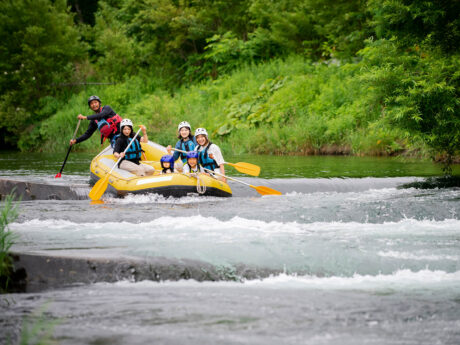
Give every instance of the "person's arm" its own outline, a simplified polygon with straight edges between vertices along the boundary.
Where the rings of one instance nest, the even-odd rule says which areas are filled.
[[[188,165],[186,163],[183,167],[183,171],[181,172],[186,173],[190,173],[190,170]]]
[[[121,157],[122,158],[125,156],[124,149],[122,149],[122,138],[118,138],[115,144],[114,151],[113,149],[113,154],[117,159]]]
[[[225,169],[224,164],[222,164],[219,166],[220,172],[223,175],[225,175]],[[222,176],[220,177],[222,181],[226,183],[227,181],[228,180],[224,177]]]
[[[92,135],[97,129],[97,124],[93,121],[91,121],[88,126],[88,128],[85,133],[76,139],[70,141],[70,144],[73,145],[73,144],[82,142],[90,138]]]
[[[142,131],[143,134],[141,138],[140,137],[140,142],[146,143],[148,142],[148,138],[146,130],[146,127],[144,125],[140,125],[140,127]]]
[[[211,158],[214,159],[219,167],[220,173],[223,175],[225,175],[224,159],[220,149],[217,145],[213,144],[212,144],[208,151]],[[228,180],[224,177],[220,177],[220,178],[224,183]]]
[[[169,155],[173,154],[172,155],[175,162],[180,156],[180,152],[176,151],[175,150],[172,154],[171,145],[168,145],[167,147],[167,151]],[[181,142],[180,140],[176,143],[175,148],[176,149],[181,149]]]
[[[93,120],[99,120],[104,118],[108,116],[110,117],[116,114],[112,108],[110,106],[106,105],[102,108],[101,112],[94,114],[86,116],[82,116],[82,119]]]

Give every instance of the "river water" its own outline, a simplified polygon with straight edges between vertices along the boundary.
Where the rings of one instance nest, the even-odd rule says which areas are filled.
[[[53,339],[62,344],[430,344],[460,344],[460,191],[459,187],[420,189],[413,187],[425,177],[441,175],[439,167],[428,162],[408,161],[386,158],[321,157],[227,157],[230,162],[248,161],[262,166],[261,178],[247,178],[229,168],[227,173],[253,185],[265,185],[283,192],[282,196],[261,196],[247,186],[232,182],[233,198],[198,197],[194,196],[177,199],[150,195],[128,196],[122,200],[106,195],[103,204],[92,204],[87,200],[24,201],[20,205],[20,217],[10,228],[19,236],[12,249],[16,252],[79,257],[126,257],[144,259],[159,257],[196,260],[231,273],[241,266],[268,269],[276,274],[252,280],[230,273],[227,280],[199,282],[195,280],[163,281],[159,282],[131,279],[110,283],[70,286],[34,293],[8,294],[0,305],[1,342],[20,337],[20,326],[40,320],[54,320]],[[89,154],[73,154],[61,180],[53,179],[62,164],[58,158],[47,155],[27,155],[27,160],[13,154],[0,154],[0,176],[36,182],[70,184],[88,190]],[[34,314],[41,307],[43,311],[41,317]]]

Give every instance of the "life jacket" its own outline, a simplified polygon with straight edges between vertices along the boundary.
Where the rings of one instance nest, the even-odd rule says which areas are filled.
[[[182,139],[180,139],[180,149],[187,152],[192,151],[194,150],[196,145],[195,144],[193,140],[194,139],[190,139],[186,141],[185,141]],[[184,164],[187,160],[186,153],[180,152],[179,155],[179,156]]]
[[[125,159],[127,160],[134,161],[139,160],[141,159],[142,151],[141,145],[137,139],[134,140],[134,141],[129,147],[125,154]],[[128,138],[128,146],[133,140],[133,138]]]
[[[189,163],[186,163],[187,167],[188,166],[190,174],[191,173],[196,173],[201,172],[201,168],[199,164],[196,165],[195,169],[192,168]]]
[[[175,172],[170,169],[172,168],[163,168],[161,172],[163,174],[169,173],[173,173]]]
[[[111,117],[107,119],[105,119],[95,120],[96,123],[101,134],[101,145],[105,140],[105,139],[118,132],[120,121],[121,123],[122,119],[118,114],[116,114]]]
[[[203,168],[208,169],[213,171],[219,167],[219,166],[215,160],[209,157],[208,152],[209,147],[213,144],[210,141],[209,143],[205,149],[201,151],[199,151],[199,163]],[[197,150],[198,150],[203,146],[198,145]]]

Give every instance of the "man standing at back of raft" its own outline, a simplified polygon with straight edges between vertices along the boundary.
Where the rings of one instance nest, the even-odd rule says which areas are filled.
[[[89,120],[90,122],[85,133],[76,139],[69,140],[71,145],[82,142],[90,138],[95,131],[99,130],[101,134],[101,145],[107,139],[112,140],[114,136],[120,133],[120,127],[121,117],[117,114],[114,111],[110,106],[106,105],[102,107],[100,98],[97,96],[90,96],[88,100],[88,105],[95,113],[95,114],[87,116],[80,114],[76,117],[80,120]]]

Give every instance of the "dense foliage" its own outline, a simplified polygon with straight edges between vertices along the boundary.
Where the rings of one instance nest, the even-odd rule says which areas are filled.
[[[20,0],[1,2],[0,32],[9,38],[0,43],[0,133],[23,150],[34,150],[41,147],[60,148],[54,142],[67,143],[77,113],[88,113],[85,100],[89,94],[96,93],[121,114],[147,124],[154,140],[167,144],[174,140],[174,129],[177,122],[187,118],[195,126],[206,126],[225,149],[240,152],[290,154],[335,153],[367,154],[430,153],[448,164],[460,152],[459,79],[460,5],[459,1],[369,0],[100,0],[73,0],[68,2],[44,0],[34,1]],[[117,83],[111,86],[61,87],[64,82]],[[80,149],[96,148],[95,139],[78,145]]]
[[[82,59],[85,51],[85,46],[81,43],[78,28],[73,25],[72,15],[68,11],[64,0],[57,0],[52,2],[48,0],[16,0],[0,2],[0,35],[2,39],[0,45],[0,123],[1,136],[4,142],[14,144],[18,136],[29,126],[37,123],[53,114],[56,109],[49,109],[47,102],[49,97],[56,94],[57,85],[73,78],[76,67],[74,63]]]

